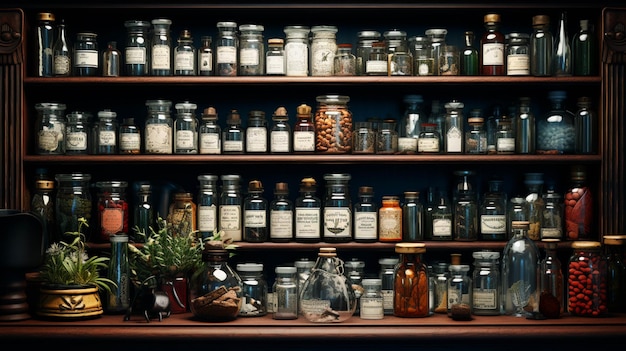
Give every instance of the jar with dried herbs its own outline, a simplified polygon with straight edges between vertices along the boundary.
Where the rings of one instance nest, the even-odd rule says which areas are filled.
[[[429,283],[427,265],[422,261],[422,256],[426,251],[424,243],[397,243],[395,247],[395,252],[400,255],[400,260],[394,271],[395,275],[394,284],[394,316],[401,317],[425,317],[430,315],[429,300]]]

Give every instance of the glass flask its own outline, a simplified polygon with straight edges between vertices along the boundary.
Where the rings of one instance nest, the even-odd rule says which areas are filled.
[[[331,242],[336,243],[352,241],[352,216],[351,212],[352,208],[349,189],[349,182],[352,175],[343,173],[345,174],[325,174],[324,178],[326,182],[326,195],[323,210],[323,238],[325,242]]]
[[[84,218],[88,224],[91,224],[92,210],[92,199],[90,187],[91,174],[81,173],[70,173],[66,174],[56,174],[57,187],[55,203],[55,215],[58,235],[60,240],[65,241],[73,238],[65,235],[68,232],[74,232],[78,231],[79,219]],[[83,226],[82,230],[88,240],[90,239],[91,226]]]
[[[35,105],[38,116],[36,122],[36,136],[37,146],[36,150],[38,155],[63,155],[66,151],[66,143],[65,139],[66,133],[66,119],[64,115],[66,108],[66,104],[54,103],[39,103]]]
[[[172,47],[170,31],[170,27],[172,23],[171,19],[162,18],[152,19],[152,38],[150,43],[151,47],[150,53],[151,55],[151,67],[150,71],[152,76],[170,76],[172,73],[172,54],[171,56]]]
[[[177,103],[175,107],[177,114],[174,124],[174,154],[198,154],[198,121],[195,114],[197,104],[186,101],[181,103]]]
[[[320,198],[316,196],[317,185],[315,178],[302,178],[300,185],[299,195],[296,199],[294,205],[295,231],[295,241],[303,243],[313,243],[321,241],[322,235],[322,203]]]
[[[570,185],[565,195],[564,221],[565,225],[566,240],[590,240],[594,235],[593,229],[594,227],[594,197],[587,183],[587,173],[585,167],[580,165],[572,166],[570,177]]]
[[[248,185],[248,196],[244,199],[243,206],[243,220],[244,228],[243,239],[247,242],[263,242],[267,241],[269,237],[268,202],[263,196],[264,189],[260,180],[251,180]]]
[[[556,248],[561,239],[542,239],[544,246],[544,255],[539,264],[539,313],[547,318],[558,318],[564,313],[564,305],[565,294],[564,285],[565,283],[560,260],[557,255]]]
[[[606,257],[602,252],[601,243],[597,241],[578,241],[571,244],[573,252],[569,260],[567,272],[568,292],[567,309],[570,314],[575,316],[592,317],[605,316],[609,311],[607,308],[607,262]]]
[[[170,114],[170,110],[172,103],[168,100],[147,100],[146,104],[148,111],[148,117],[145,123],[145,128],[144,132],[145,138],[145,145],[144,149],[147,154],[173,154],[173,132],[174,124]]]
[[[374,196],[374,192],[372,186],[360,186],[358,193],[358,202],[354,204],[354,240],[357,242],[375,242],[378,237],[378,209],[373,200]]]
[[[124,56],[125,72],[127,76],[147,76],[150,68],[150,38],[148,37],[151,25],[150,22],[141,20],[130,20],[123,22],[127,32],[126,46],[124,50]]]
[[[496,252],[484,250],[473,252],[472,256],[474,259],[474,266],[472,284],[472,297],[471,301],[472,314],[477,315],[500,315],[501,311],[501,277],[499,261],[500,257],[500,252]]]
[[[64,19],[60,19],[57,31],[57,38],[53,46],[53,60],[54,64],[53,69],[54,76],[68,76],[71,74],[72,64],[72,57],[71,53],[72,47],[69,41],[67,33]]]
[[[239,312],[239,316],[246,317],[253,317],[264,316],[267,314],[268,302],[268,286],[263,271],[264,267],[262,263],[240,263],[236,265],[236,270],[242,281],[243,290],[242,293],[242,304]]]
[[[603,235],[603,241],[605,254],[607,258],[607,277],[608,281],[607,304],[608,311],[612,314],[617,313],[626,313],[626,299],[623,298],[626,296],[626,255],[625,256],[626,239],[626,235]]]
[[[399,262],[395,268],[393,310],[394,316],[401,317],[426,317],[430,315],[429,300],[429,287],[428,270],[426,264],[422,261],[422,256],[426,251],[424,243],[397,243],[395,246],[395,252],[400,255]]]
[[[519,317],[527,317],[533,315],[531,314],[539,309],[537,305],[538,299],[537,292],[539,255],[537,246],[534,241],[528,238],[529,222],[525,221],[516,221],[512,223],[513,236],[507,243],[503,251],[502,266],[502,278],[503,282],[502,291],[504,297],[503,302],[503,306],[504,314]]]
[[[310,275],[305,282],[300,293],[300,308],[305,319],[310,322],[319,323],[331,323],[344,322],[353,316],[356,308],[356,298],[349,279],[343,274],[344,270],[344,262],[337,256],[336,249],[331,247],[321,247],[315,264]]]

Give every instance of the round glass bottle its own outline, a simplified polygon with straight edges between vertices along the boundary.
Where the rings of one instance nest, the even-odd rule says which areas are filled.
[[[322,95],[316,97],[318,104],[315,116],[316,146],[316,151],[320,153],[350,153],[352,149],[352,133],[353,127],[352,122],[352,114],[347,107],[347,103],[351,100],[348,96],[338,95]]]
[[[336,26],[321,25],[311,27],[312,39],[311,37],[310,57],[311,76],[332,76],[333,72],[334,56],[337,51],[336,34],[338,30]]]
[[[325,174],[324,178],[326,182],[326,195],[323,210],[323,241],[334,243],[348,242],[352,240],[352,207],[349,189],[350,174]]]
[[[393,310],[394,316],[401,317],[426,317],[430,315],[429,300],[429,283],[427,267],[423,261],[422,256],[426,251],[424,243],[397,243],[395,246],[395,251],[400,257],[399,262],[395,267]]]
[[[92,198],[90,190],[90,186],[91,174],[79,173],[72,173],[68,174],[56,174],[55,179],[57,182],[57,189],[55,203],[55,215],[59,239],[65,241],[74,239],[64,233],[78,231],[79,219],[84,219],[90,224],[92,213]],[[82,230],[88,240],[90,239],[90,227],[83,226]]]
[[[66,104],[54,103],[39,103],[35,105],[38,115],[36,125],[37,154],[42,155],[63,155],[66,151],[66,119],[64,115],[66,108]]]
[[[243,24],[239,26],[240,36],[239,49],[238,75],[245,76],[259,76],[265,74],[265,47],[263,35],[264,27],[265,26],[253,24]]]
[[[129,20],[124,22],[125,27],[127,31],[127,35],[126,46],[124,50],[124,56],[125,72],[127,76],[144,76],[148,75],[149,71],[150,43],[148,35],[150,28],[150,22],[139,20]]]
[[[126,181],[102,181],[95,184],[98,190],[98,200],[97,209],[99,229],[97,241],[103,243],[109,243],[111,237],[119,234],[128,235],[129,231],[129,205],[126,199],[126,189],[128,185]]]
[[[76,40],[74,46],[73,75],[78,77],[95,76],[98,74],[99,66],[99,59],[100,55],[98,50],[97,33],[87,32],[76,33]]]
[[[144,149],[147,154],[173,154],[173,121],[170,114],[170,110],[172,103],[168,100],[149,100],[145,102],[148,109],[148,117],[145,123],[144,133],[145,137],[145,144]]]
[[[263,271],[263,263],[241,263],[236,266],[237,272],[241,278],[243,287],[242,296],[243,301],[239,312],[239,316],[246,317],[255,317],[264,316],[267,314],[268,300],[268,286]]]
[[[163,18],[152,19],[152,39],[150,43],[151,47],[150,53],[151,55],[151,67],[150,71],[152,76],[168,76],[172,74],[172,67],[171,50],[172,46],[170,32],[171,20]]]
[[[564,102],[567,96],[565,91],[551,91],[549,94],[549,99],[551,103],[550,111],[537,121],[536,129],[537,131],[537,140],[536,138],[537,153],[542,154],[570,154],[575,152],[576,141],[575,118],[574,114],[565,109]]]
[[[596,317],[608,314],[607,303],[607,263],[606,258],[602,253],[600,242],[594,241],[580,241],[572,243],[573,253],[569,260],[568,269],[568,299],[567,308],[570,315],[589,317]]]

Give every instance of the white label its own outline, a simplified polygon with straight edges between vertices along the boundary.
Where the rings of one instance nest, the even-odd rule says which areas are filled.
[[[555,238],[559,239],[562,238],[562,233],[561,229],[557,228],[548,228],[542,227],[541,230],[541,238]]]
[[[176,131],[176,148],[179,149],[195,149],[195,141],[194,143],[195,137],[194,139],[195,134],[193,131],[189,130],[180,130]]]
[[[241,205],[219,205],[219,222],[220,230],[223,230],[225,234],[232,238],[235,241],[241,241],[242,237],[241,226]]]
[[[295,223],[296,227],[295,238],[321,238],[321,210],[318,208],[295,208]]]
[[[212,53],[206,53],[202,52],[204,53],[200,53],[199,67],[198,68],[200,72],[208,72],[212,71],[212,63],[213,57]]]
[[[366,72],[367,74],[378,73],[383,73],[387,74],[387,71],[388,65],[387,61],[379,60],[368,60],[366,63]]]
[[[266,210],[244,210],[244,227],[266,227],[267,225]]]
[[[219,134],[215,133],[201,133],[199,137],[199,145],[201,154],[220,154],[221,152],[220,142],[220,138]]]
[[[100,131],[98,134],[98,145],[101,146],[115,146],[116,144],[116,132],[114,131]]]
[[[167,45],[154,45],[152,48],[152,69],[165,70],[169,70],[171,65],[170,51],[170,47]]]
[[[146,147],[146,152],[151,153],[172,153],[172,128],[165,124],[149,124],[145,127]]]
[[[246,130],[246,152],[267,152],[267,129],[263,127],[248,127]]]
[[[289,152],[290,141],[289,139],[290,133],[287,131],[272,131],[270,135],[270,146],[272,152]]]
[[[312,131],[294,131],[294,143],[293,147],[294,151],[301,152],[310,152],[315,151],[315,133]]]
[[[486,310],[494,310],[498,308],[496,304],[497,300],[497,289],[473,289],[472,300],[472,305],[475,309]]]
[[[354,239],[377,239],[377,212],[354,212]]]
[[[237,64],[237,52],[235,46],[218,46],[216,49],[216,64]]]
[[[324,237],[337,238],[342,238],[351,237],[351,211],[349,208],[337,207],[325,207],[323,216],[324,224]]]
[[[245,48],[240,50],[240,55],[239,59],[240,63],[240,66],[258,66],[259,64],[259,50],[257,49],[249,48]]]
[[[141,139],[139,134],[137,133],[121,133],[120,136],[120,150],[139,150],[141,146]]]
[[[223,143],[223,148],[225,152],[242,152],[243,150],[243,141],[241,140],[233,141],[229,140],[225,140]]]
[[[462,152],[462,135],[459,129],[455,127],[451,127],[446,134],[446,151],[449,153],[454,153],[452,152],[458,153]]]
[[[486,234],[498,234],[506,232],[506,215],[481,215],[480,217],[481,233]]]
[[[398,151],[401,152],[413,152],[417,151],[418,140],[417,138],[407,137],[401,137],[399,138],[398,139]]]
[[[418,141],[418,152],[438,152],[440,151],[439,140],[438,138],[419,138]]]
[[[525,54],[521,55],[507,55],[507,75],[530,75],[530,63],[529,56]]]
[[[304,43],[292,42],[288,42],[285,46],[286,68],[286,75],[291,76],[308,76],[308,45]]]
[[[513,138],[497,138],[496,150],[499,152],[514,152],[515,150],[515,139]]]
[[[360,306],[360,319],[383,319],[384,317],[383,298],[371,297],[373,298],[363,297],[359,298]]]
[[[210,206],[198,206],[198,230],[204,232],[212,232],[216,230],[216,209],[217,211],[215,204]]]
[[[75,67],[84,68],[98,68],[98,50],[75,50]]]
[[[383,305],[384,311],[388,311],[392,312],[394,308],[393,301],[394,295],[394,291],[392,290],[381,290],[381,291],[383,298]]]
[[[271,75],[281,75],[285,74],[285,61],[284,56],[267,56],[266,59],[266,74]]]
[[[55,56],[54,57],[54,73],[57,75],[64,75],[70,73],[70,65],[71,67],[70,58],[67,56],[61,55],[57,55]]]
[[[146,48],[142,47],[127,47],[125,50],[125,62],[127,65],[136,64],[147,64],[146,58],[147,60],[146,53]]]
[[[452,223],[451,219],[447,218],[442,218],[444,219],[433,219],[433,236],[440,237],[451,237],[452,235]]]
[[[315,315],[321,315],[327,311],[331,310],[330,305],[330,300],[302,300],[300,304],[303,313]]]
[[[82,151],[87,149],[87,134],[84,132],[71,132],[66,135],[66,150],[71,151]]]
[[[483,45],[482,55],[483,61],[483,66],[500,65],[504,65],[504,43],[488,43]]]
[[[273,210],[270,214],[270,237],[273,238],[289,238],[289,239],[293,237],[293,215],[291,211],[287,211]]]
[[[179,51],[181,52],[176,52],[174,60],[174,69],[179,71],[184,70],[194,70],[195,60],[194,53],[189,51]]]

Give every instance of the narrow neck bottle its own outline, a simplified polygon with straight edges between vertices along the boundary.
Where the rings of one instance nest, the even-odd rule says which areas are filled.
[[[461,75],[470,76],[479,75],[479,57],[478,52],[474,45],[474,32],[470,31],[466,31],[464,35],[465,42],[465,46],[462,53],[461,66]]]
[[[541,259],[539,269],[539,295],[539,312],[544,316],[548,318],[559,318],[564,311],[565,305],[564,303],[565,295],[564,285],[565,283],[560,260],[557,255],[556,250],[559,239],[543,239],[545,250],[544,257]]]
[[[151,197],[152,189],[150,183],[140,184],[139,192],[137,198],[137,204],[135,205],[134,216],[134,230],[133,241],[139,243],[143,243],[150,234],[150,228],[155,228],[154,213],[154,208]]]
[[[372,187],[366,186],[359,187],[359,201],[354,206],[354,240],[358,242],[375,242],[378,237],[378,223],[377,206],[374,204],[373,199],[374,195]]]
[[[485,31],[480,41],[481,52],[479,65],[481,75],[489,76],[500,75],[505,75],[505,39],[504,34],[500,32],[500,14],[488,14],[484,16]]]
[[[598,48],[597,39],[593,30],[593,26],[589,22],[589,20],[584,19],[580,21],[580,30],[573,39],[572,47],[573,55],[573,63],[572,61],[574,75],[583,76],[598,75]]]
[[[287,183],[280,182],[275,184],[274,197],[270,204],[270,240],[273,242],[290,242],[293,238],[293,222],[294,212],[293,203],[288,198],[289,192]]]
[[[198,60],[197,67],[198,75],[203,76],[210,76],[214,74],[213,69],[213,60],[212,37],[210,36],[201,36],[201,45],[197,52]]]
[[[242,154],[244,151],[244,144],[245,136],[244,131],[241,126],[241,121],[240,116],[237,110],[232,110],[227,119],[227,127],[223,131],[222,143],[223,149],[223,153],[228,154]]]
[[[248,196],[244,199],[243,208],[244,241],[251,242],[264,242],[268,240],[269,233],[268,220],[268,205],[267,201],[263,196],[263,187],[260,181],[256,180],[252,180],[249,184],[248,189]]]
[[[300,190],[300,194],[295,201],[295,240],[298,242],[319,242],[321,239],[321,225],[322,215],[321,211],[322,205],[321,200],[315,195],[316,191],[316,181],[312,178],[305,178],[301,180]]]
[[[197,61],[196,54],[196,50],[193,44],[193,39],[189,30],[183,30],[180,35],[178,41],[178,46],[174,50],[174,75],[181,76],[195,76],[197,71],[196,66]]]
[[[568,76],[572,75],[572,55],[569,38],[567,30],[567,21],[566,12],[562,12],[555,41],[555,53],[553,59],[553,71],[556,76]]]
[[[54,67],[54,76],[70,76],[72,64],[71,63],[72,59],[71,54],[71,46],[67,34],[64,19],[61,19],[60,23],[57,28],[58,32],[57,38],[55,42],[53,47]]]

